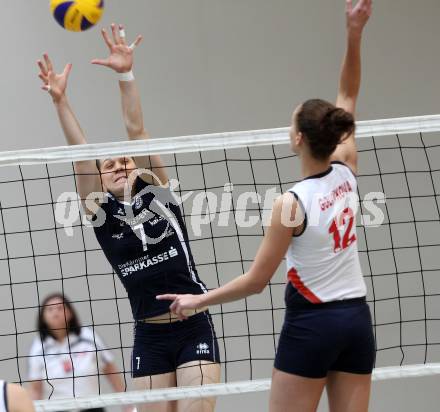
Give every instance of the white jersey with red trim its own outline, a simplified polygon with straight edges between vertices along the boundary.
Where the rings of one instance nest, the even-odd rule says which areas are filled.
[[[326,172],[307,178],[293,186],[290,191],[294,194],[305,214],[304,229],[301,234],[294,236],[286,254],[286,259],[289,279],[292,285],[304,298],[313,303],[327,302],[362,297],[366,296],[366,287],[362,274],[358,253],[356,233],[357,185],[356,178],[349,167],[339,162],[332,162],[331,166]]]

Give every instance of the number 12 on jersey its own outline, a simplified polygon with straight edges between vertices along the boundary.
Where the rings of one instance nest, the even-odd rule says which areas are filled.
[[[356,241],[356,237],[355,233],[351,233],[353,228],[354,220],[354,213],[351,208],[347,208],[342,211],[342,213],[334,219],[329,229],[329,233],[333,235],[334,245],[334,252],[336,253],[349,247],[352,243]],[[342,239],[340,230],[345,230]]]

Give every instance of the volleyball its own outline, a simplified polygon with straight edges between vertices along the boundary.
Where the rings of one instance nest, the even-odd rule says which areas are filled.
[[[72,1],[62,0],[51,0],[51,12],[58,23],[65,29],[70,31],[79,32],[84,31],[97,24],[102,16],[104,8],[104,0],[76,0]]]

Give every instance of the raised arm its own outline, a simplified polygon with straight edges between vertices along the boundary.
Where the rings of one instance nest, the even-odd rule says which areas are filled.
[[[208,306],[220,304],[242,299],[248,296],[262,292],[276,271],[292,241],[294,226],[298,227],[301,222],[301,215],[296,216],[297,210],[297,203],[292,193],[285,193],[276,200],[272,210],[271,223],[266,232],[253,263],[247,273],[236,278],[224,285],[207,293],[199,295],[186,295],[168,294],[157,296],[157,300],[168,300],[173,301],[169,309],[181,319],[185,319],[185,311],[192,309],[199,309]]]
[[[43,83],[42,89],[47,91],[51,96],[63,131],[67,142],[70,145],[87,144],[86,139],[77,119],[68,101],[66,94],[66,90],[69,76],[72,66],[71,64],[67,64],[61,74],[57,74],[48,55],[44,54],[44,61],[39,60],[38,64],[40,71],[39,76]],[[75,162],[75,172],[77,176],[78,193],[83,201],[91,192],[98,192],[102,190],[99,174],[95,161],[85,161]]]
[[[112,40],[104,29],[101,31],[105,42],[110,52],[110,56],[105,59],[96,59],[91,62],[94,64],[101,65],[109,68],[120,74],[132,73],[133,63],[133,49],[141,42],[142,37],[138,36],[132,45],[127,45],[123,25],[118,27],[112,23]],[[120,80],[119,83],[121,93],[122,109],[123,116],[129,140],[146,140],[150,137],[144,127],[143,116],[139,91],[135,79],[129,77],[124,80]],[[143,174],[141,177],[150,183],[159,184],[165,184],[168,180],[167,174],[160,156],[154,155],[150,156],[141,156],[134,159],[138,168],[142,168],[150,170],[157,176],[160,182],[154,181],[150,175]]]
[[[357,100],[359,93],[361,81],[361,50],[362,36],[364,28],[367,23],[372,12],[372,0],[359,0],[353,8],[353,0],[346,0],[347,43],[347,47],[342,66],[336,106],[342,108],[350,113],[355,114]],[[341,144],[340,144],[332,156],[332,160],[338,160],[348,164],[356,174],[357,168],[357,151],[354,133]]]

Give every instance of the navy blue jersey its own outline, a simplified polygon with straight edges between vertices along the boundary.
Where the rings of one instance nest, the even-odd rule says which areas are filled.
[[[147,184],[138,176],[134,184],[135,194],[130,204],[118,200],[111,193],[107,193],[105,201],[101,205],[100,213],[105,212],[105,222],[100,226],[94,226],[96,237],[105,255],[126,289],[131,306],[134,319],[138,320],[163,314],[169,311],[170,301],[156,301],[156,295],[169,293],[190,294],[201,294],[207,290],[198,277],[189,245],[187,231],[178,205],[169,189]]]

